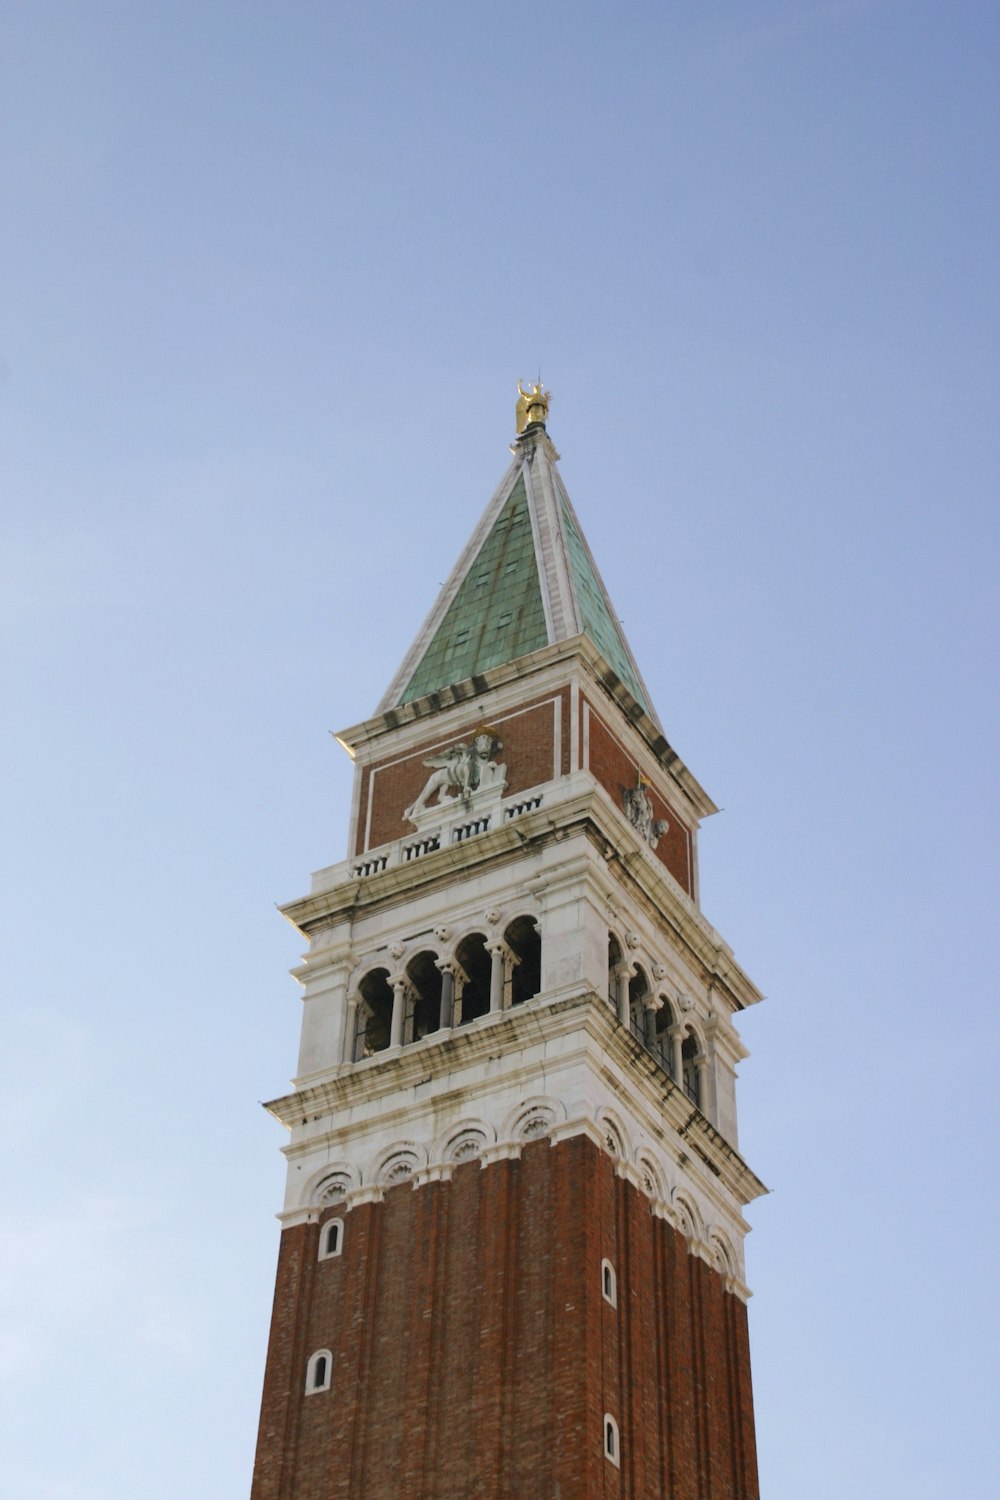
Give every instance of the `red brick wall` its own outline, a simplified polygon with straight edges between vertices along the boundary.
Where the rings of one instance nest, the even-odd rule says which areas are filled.
[[[507,790],[509,794],[553,780],[555,713],[561,711],[561,774],[568,774],[570,749],[569,687],[544,700],[535,700],[497,717],[481,710],[475,717],[456,718],[446,731],[440,722],[422,746],[403,757],[391,757],[363,770],[355,853],[387,843],[413,831],[411,824],[403,820],[402,814],[416,799],[432,772],[424,763],[426,758],[470,737],[484,721],[497,728],[503,744],[502,758],[507,767]],[[369,798],[372,798],[370,835],[366,843]]]
[[[638,773],[649,774],[651,767],[640,767],[590,704],[589,729],[589,769],[610,794],[617,807],[621,807],[625,789],[636,785]],[[690,832],[672,807],[667,804],[653,785],[649,787],[656,819],[667,819],[670,828],[659,840],[655,853],[687,892],[692,895]]]
[[[319,1263],[317,1225],[296,1226],[282,1235],[252,1500],[550,1500],[660,1500],[758,1500],[745,1309],[666,1221],[652,1217],[646,1197],[614,1173],[614,1163],[580,1136],[553,1147],[546,1141],[528,1144],[520,1160],[457,1166],[451,1182],[392,1188],[381,1203],[346,1212],[343,1255]],[[305,1397],[303,1387],[308,1356],[326,1346],[335,1357],[331,1390]],[[621,1432],[621,1470],[603,1458],[603,1412],[614,1414]],[[618,1306],[613,1309],[601,1296],[600,1268],[605,1255],[617,1270]]]

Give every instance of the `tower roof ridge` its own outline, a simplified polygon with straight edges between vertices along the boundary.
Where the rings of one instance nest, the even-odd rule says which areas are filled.
[[[511,445],[512,460],[378,707],[379,714],[537,650],[585,634],[649,716],[659,726],[652,702],[558,469],[559,456],[541,420],[527,425]]]

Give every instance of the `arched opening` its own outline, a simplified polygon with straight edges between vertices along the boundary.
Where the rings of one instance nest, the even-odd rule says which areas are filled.
[[[618,985],[617,970],[622,962],[622,950],[617,940],[613,934],[609,934],[608,951],[608,1003],[617,1014],[618,1006]]]
[[[650,987],[645,973],[640,966],[629,980],[629,1022],[631,1033],[645,1046],[647,1042],[646,1027],[646,1015],[644,1002],[650,993]]]
[[[320,1233],[320,1253],[319,1258],[322,1260],[338,1256],[342,1253],[344,1225],[343,1219],[335,1218],[326,1222],[323,1226]]]
[[[406,968],[408,987],[404,1038],[406,1042],[414,1042],[438,1030],[441,1022],[442,973],[437,967],[437,954],[426,949],[415,955]]]
[[[359,985],[354,1060],[357,1061],[386,1049],[390,1045],[393,993],[388,981],[388,970],[380,968],[366,974]]]
[[[604,1417],[604,1456],[613,1463],[616,1467],[620,1466],[620,1447],[618,1426],[613,1417],[606,1413]]]
[[[703,1108],[700,1086],[701,1071],[697,1066],[697,1060],[700,1055],[700,1049],[697,1039],[689,1029],[683,1040],[681,1051],[684,1093],[699,1109]]]
[[[615,1271],[610,1261],[605,1258],[602,1262],[601,1271],[602,1297],[613,1307],[617,1307],[617,1284]]]
[[[461,981],[461,993],[456,999],[456,1025],[465,1024],[488,1013],[490,1001],[491,958],[486,949],[484,935],[475,932],[463,939],[456,951],[456,960],[465,978]]]
[[[305,1387],[306,1395],[328,1390],[331,1382],[332,1368],[332,1356],[330,1350],[322,1349],[313,1353],[308,1362],[307,1367]]]
[[[541,940],[536,922],[531,917],[521,916],[514,920],[507,928],[504,934],[504,941],[511,953],[513,961],[509,966],[509,996],[505,996],[505,1005],[517,1005],[535,997],[541,989]]]
[[[661,1007],[655,1014],[655,1023],[653,1051],[666,1071],[673,1077],[672,1043],[669,1032],[675,1023],[672,1007],[664,998]]]

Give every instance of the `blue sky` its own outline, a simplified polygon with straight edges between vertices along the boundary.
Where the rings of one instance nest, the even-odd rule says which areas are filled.
[[[701,836],[702,904],[769,998],[742,1023],[741,1148],[774,1192],[754,1206],[747,1250],[762,1492],[770,1500],[992,1499],[996,1488],[997,618],[998,9],[972,0],[778,0],[493,8],[447,3],[9,3],[0,18],[0,192],[2,196],[0,390],[4,1060],[0,1307],[4,1491],[28,1500],[248,1494],[276,1250],[281,1132],[256,1103],[284,1091],[296,1061],[298,940],[273,910],[344,851],[350,767],[327,733],[370,714],[509,459],[516,379],[543,373],[564,477],[672,743],[723,809]]]

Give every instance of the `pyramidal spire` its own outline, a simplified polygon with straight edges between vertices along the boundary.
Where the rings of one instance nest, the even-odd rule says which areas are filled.
[[[513,460],[477,525],[378,708],[380,714],[551,645],[585,634],[645,713],[659,726],[651,700],[558,471],[558,455],[545,429],[551,397],[538,383],[525,391],[519,381],[516,420],[518,436],[511,446]]]

